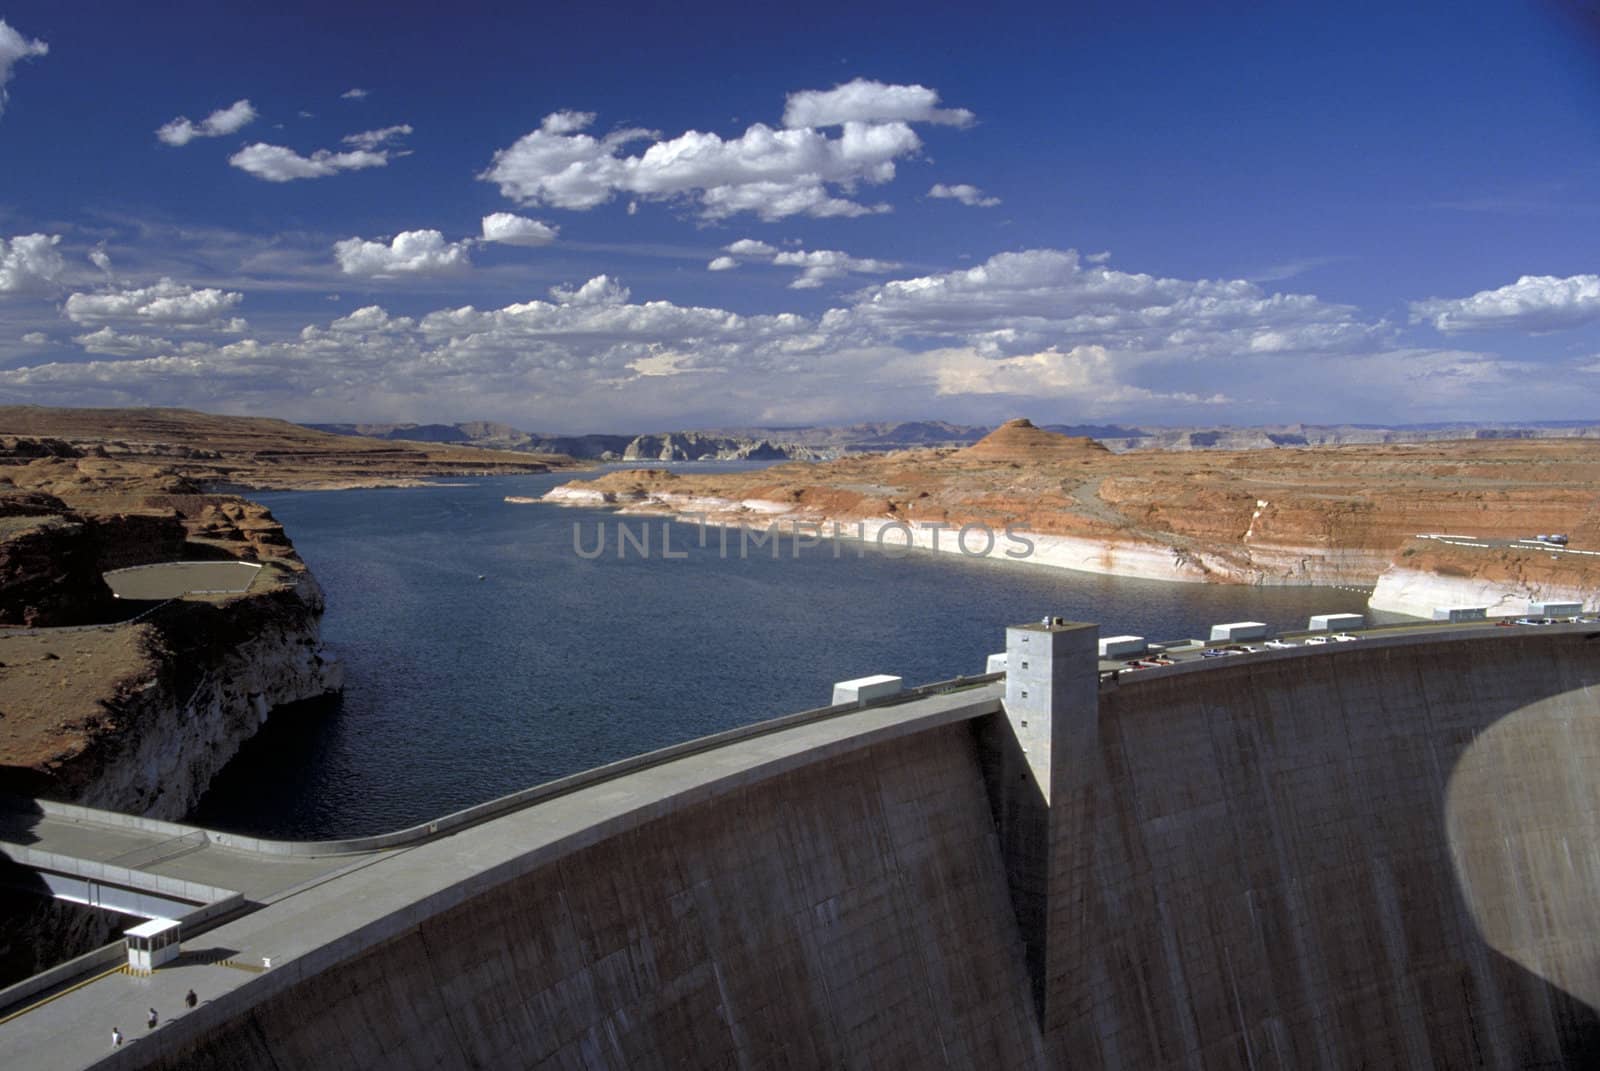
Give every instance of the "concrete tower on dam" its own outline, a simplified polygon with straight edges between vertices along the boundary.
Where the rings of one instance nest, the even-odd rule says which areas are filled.
[[[1600,631],[1582,623],[1534,629],[1458,626],[1369,632],[1359,641],[1204,660],[1101,679],[1093,626],[1051,620],[1008,630],[1006,677],[949,682],[864,706],[828,707],[682,745],[381,837],[321,845],[269,842],[114,815],[160,845],[181,837],[195,849],[158,865],[163,881],[203,869],[254,907],[185,940],[187,954],[140,980],[112,973],[0,1021],[0,1065],[36,1067],[365,1067],[1420,1068],[1600,1067]],[[62,866],[65,845],[97,842],[93,812],[42,803],[3,828]],[[146,1007],[176,1008],[189,987],[206,999],[109,1054],[99,1025],[140,1021]]]
[[[979,750],[1037,1011],[1044,1012],[1051,959],[1052,912],[1064,908],[1060,899],[1052,901],[1052,890],[1069,896],[1073,849],[1085,846],[1083,819],[1098,742],[1097,626],[1050,617],[1038,623],[1006,629],[1006,674],[1002,712],[979,727]]]

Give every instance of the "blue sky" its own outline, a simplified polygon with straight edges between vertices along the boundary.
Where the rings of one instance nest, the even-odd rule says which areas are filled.
[[[214,4],[0,3],[0,401],[52,404],[173,405],[310,420],[502,420],[530,430],[579,431],[921,418],[1189,424],[1593,419],[1600,390],[1600,15],[1586,2],[1312,6],[1290,4],[842,5],[792,10],[700,6],[690,15],[637,8],[358,4],[245,12]]]

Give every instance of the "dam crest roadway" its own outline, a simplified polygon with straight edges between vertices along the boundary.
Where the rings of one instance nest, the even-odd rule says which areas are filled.
[[[142,895],[187,909],[181,958],[141,978],[118,970],[116,946],[0,994],[0,1060],[10,1067],[745,1066],[1070,1067],[1573,1066],[1600,1052],[1600,632],[1581,623],[1517,629],[1478,624],[1367,631],[1359,642],[1283,649],[1101,675],[1094,626],[1059,623],[1008,629],[1009,676],[992,674],[776,719],[579,774],[395,833],[335,842],[275,842],[40,801],[12,801],[0,818],[0,854],[57,895],[134,905]],[[158,1029],[136,1030],[151,1005],[164,1010]],[[105,1041],[116,1024],[130,1040],[113,1053]]]

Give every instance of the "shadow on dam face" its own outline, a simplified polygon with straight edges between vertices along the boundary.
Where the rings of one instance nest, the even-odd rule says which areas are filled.
[[[1502,1068],[1598,1066],[1600,1022],[1600,644],[1579,634],[1499,629],[1493,637],[1376,643],[1127,679],[1099,693],[1095,735],[1071,757],[1071,784],[1053,783],[1053,807],[1070,798],[1071,820],[1044,822],[996,810],[995,773],[1020,761],[992,740],[1004,716],[985,713],[798,759],[778,772],[653,808],[648,818],[525,864],[509,857],[474,873],[463,861],[484,858],[490,825],[414,849],[323,887],[376,897],[434,864],[462,868],[459,882],[342,937],[219,998],[192,1032],[119,1057],[151,1066],[263,1068],[346,1066],[1073,1068]],[[1007,827],[1048,850],[1025,867]],[[510,818],[534,830],[543,821],[537,808]],[[1019,792],[1009,797],[1024,813],[1042,801]]]
[[[1101,695],[1100,766],[1094,787],[1092,861],[1087,873],[1055,876],[1044,1029],[1056,1064],[1133,1067],[1600,1067],[1600,640],[1512,633],[1486,639],[1337,652],[1337,656],[1236,664],[1196,674],[1131,682]]]

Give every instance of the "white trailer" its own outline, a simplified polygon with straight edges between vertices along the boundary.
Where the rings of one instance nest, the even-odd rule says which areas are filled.
[[[1267,638],[1268,627],[1265,623],[1249,621],[1215,624],[1210,627],[1210,642],[1257,640]]]
[[[1144,636],[1122,635],[1101,638],[1098,642],[1099,654],[1100,659],[1113,659],[1146,653],[1149,646]]]
[[[1314,615],[1309,618],[1308,631],[1342,631],[1362,628],[1365,623],[1364,615],[1352,613],[1331,613]]]
[[[903,679],[897,676],[885,675],[874,675],[867,677],[835,683],[833,687],[832,705],[837,705],[854,703],[864,705],[874,700],[898,694],[903,688]]]

